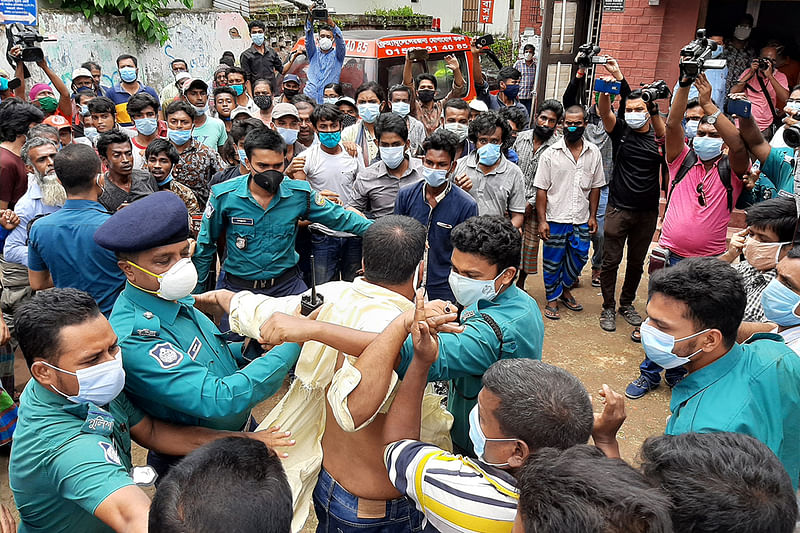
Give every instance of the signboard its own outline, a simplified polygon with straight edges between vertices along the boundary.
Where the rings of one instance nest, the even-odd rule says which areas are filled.
[[[603,7],[605,12],[625,12],[625,0],[603,0]]]
[[[449,35],[433,36],[427,35],[381,39],[376,42],[378,58],[405,56],[409,48],[423,48],[432,54],[444,52],[449,53],[461,50],[470,50],[470,42],[466,36],[462,35],[454,35]]]
[[[494,0],[480,0],[479,18],[477,22],[486,24],[487,23],[491,24],[493,20],[493,10]]]
[[[37,15],[37,5],[36,0],[0,0],[0,23],[10,24],[19,22],[25,25],[36,25]]]

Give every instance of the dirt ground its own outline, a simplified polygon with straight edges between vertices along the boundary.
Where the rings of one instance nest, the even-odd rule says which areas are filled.
[[[599,289],[590,285],[589,266],[584,269],[581,286],[573,291],[573,296],[585,307],[584,311],[577,313],[561,308],[561,321],[545,320],[544,361],[567,369],[581,379],[592,397],[596,412],[603,410],[598,392],[604,382],[622,394],[627,383],[638,375],[638,366],[643,356],[641,345],[630,340],[630,334],[634,329],[618,316],[617,332],[609,333],[599,329],[598,321],[602,300]],[[627,419],[618,436],[623,457],[634,463],[639,446],[649,436],[662,433],[666,424],[670,395],[670,389],[663,384],[659,389],[636,401],[626,400]],[[16,513],[11,492],[8,485],[8,457],[0,457],[0,502]],[[544,291],[541,274],[528,277],[526,289],[542,306]],[[281,393],[257,406],[253,412],[259,421],[264,418],[286,389],[285,385]],[[647,279],[646,274],[639,289],[639,297],[635,305],[644,316]],[[135,465],[145,464],[145,451],[134,444],[133,461]],[[17,379],[27,374],[23,360],[17,360]],[[304,531],[313,531],[316,523],[309,523]],[[619,292],[622,279],[621,271],[617,288]]]

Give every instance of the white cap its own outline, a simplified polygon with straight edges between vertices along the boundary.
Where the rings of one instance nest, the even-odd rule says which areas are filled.
[[[88,69],[84,68],[77,68],[73,70],[71,79],[74,81],[76,78],[83,77],[87,77],[91,79],[92,78],[92,74],[91,73]]]
[[[230,118],[233,119],[239,114],[243,113],[247,114],[249,118],[254,118],[253,114],[251,112],[247,107],[243,106],[239,106],[235,108],[234,108],[230,114]]]
[[[479,99],[475,98],[469,103],[469,107],[473,110],[480,112],[485,112],[489,110],[485,102]]]

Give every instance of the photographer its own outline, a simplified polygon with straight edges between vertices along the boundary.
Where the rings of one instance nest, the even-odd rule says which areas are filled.
[[[72,105],[70,91],[58,75],[50,69],[45,55],[42,60],[36,62],[53,85],[38,83],[32,86],[28,95],[30,103],[41,109],[45,117],[57,114],[71,121],[72,111]],[[22,82],[21,88],[24,95],[26,82],[25,78],[19,74],[20,65],[23,65],[22,56],[22,50],[21,46],[15,46],[8,53],[18,61],[17,76]],[[55,98],[55,91],[59,96]]]
[[[688,257],[712,257],[722,255],[726,250],[727,228],[733,208],[744,186],[740,177],[747,172],[749,165],[748,153],[736,127],[711,100],[712,86],[701,72],[694,83],[699,93],[699,101],[705,114],[700,123],[691,148],[685,143],[685,134],[682,124],[692,79],[686,76],[685,65],[681,64],[682,79],[669,112],[666,128],[666,158],[671,180],[659,245],[667,251],[667,264],[671,266]],[[627,387],[626,396],[636,399],[660,386],[662,368],[646,357],[640,366],[640,376]],[[666,383],[672,387],[682,380],[686,372],[683,366],[667,370]],[[725,145],[729,148],[724,156]]]
[[[312,17],[311,15],[313,6],[309,6],[309,15],[306,21],[305,30],[305,45],[308,61],[307,82],[303,91],[305,95],[311,98],[318,104],[324,103],[324,87],[330,83],[338,83],[346,54],[346,44],[341,30],[329,15],[326,24],[321,24],[318,29],[319,41],[315,42]]]
[[[729,72],[727,64],[723,69],[708,69],[705,73],[712,87],[712,100],[719,106],[724,109],[727,92],[726,91],[726,85]],[[725,59],[724,37],[720,35],[712,35],[708,39],[718,43],[719,46],[713,51],[710,57],[712,59]],[[690,87],[689,100],[696,99],[698,94],[695,87]],[[673,98],[675,93],[679,87],[679,83],[677,81],[673,89]]]
[[[600,316],[600,327],[608,332],[616,330],[615,292],[618,269],[626,242],[628,246],[625,278],[620,296],[619,312],[629,324],[636,327],[641,325],[642,318],[632,305],[643,271],[643,266],[657,222],[660,196],[660,171],[663,159],[661,147],[667,130],[654,98],[644,102],[645,95],[642,90],[635,90],[620,101],[619,116],[613,114],[609,93],[601,93],[597,103],[597,111],[612,142],[614,164],[604,225],[603,259],[599,278],[603,296],[603,309]],[[615,59],[609,57],[604,67],[618,81],[625,79]],[[668,90],[666,95],[656,92],[655,96],[668,96]]]
[[[731,93],[744,93],[746,97],[752,104],[752,114],[759,129],[769,140],[773,136],[775,129],[781,125],[777,109],[783,108],[789,96],[787,76],[781,72],[775,72],[775,61],[777,57],[777,48],[769,46],[762,48],[760,57],[753,60],[749,69],[745,70],[738,82],[731,89]]]

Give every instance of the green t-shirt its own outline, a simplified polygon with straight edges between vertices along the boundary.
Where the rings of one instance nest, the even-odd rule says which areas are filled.
[[[131,445],[130,428],[141,421],[144,414],[130,403],[123,392],[104,409],[90,404],[75,405],[31,379],[20,398],[20,414],[9,464],[9,481],[21,519],[19,533],[64,531],[86,533],[113,531],[93,515],[95,510],[106,498],[119,489],[134,484],[129,474],[131,467]]]
[[[215,151],[227,141],[227,133],[224,123],[219,119],[208,116],[205,123],[199,127],[195,127],[192,132],[192,138],[205,145]]]

